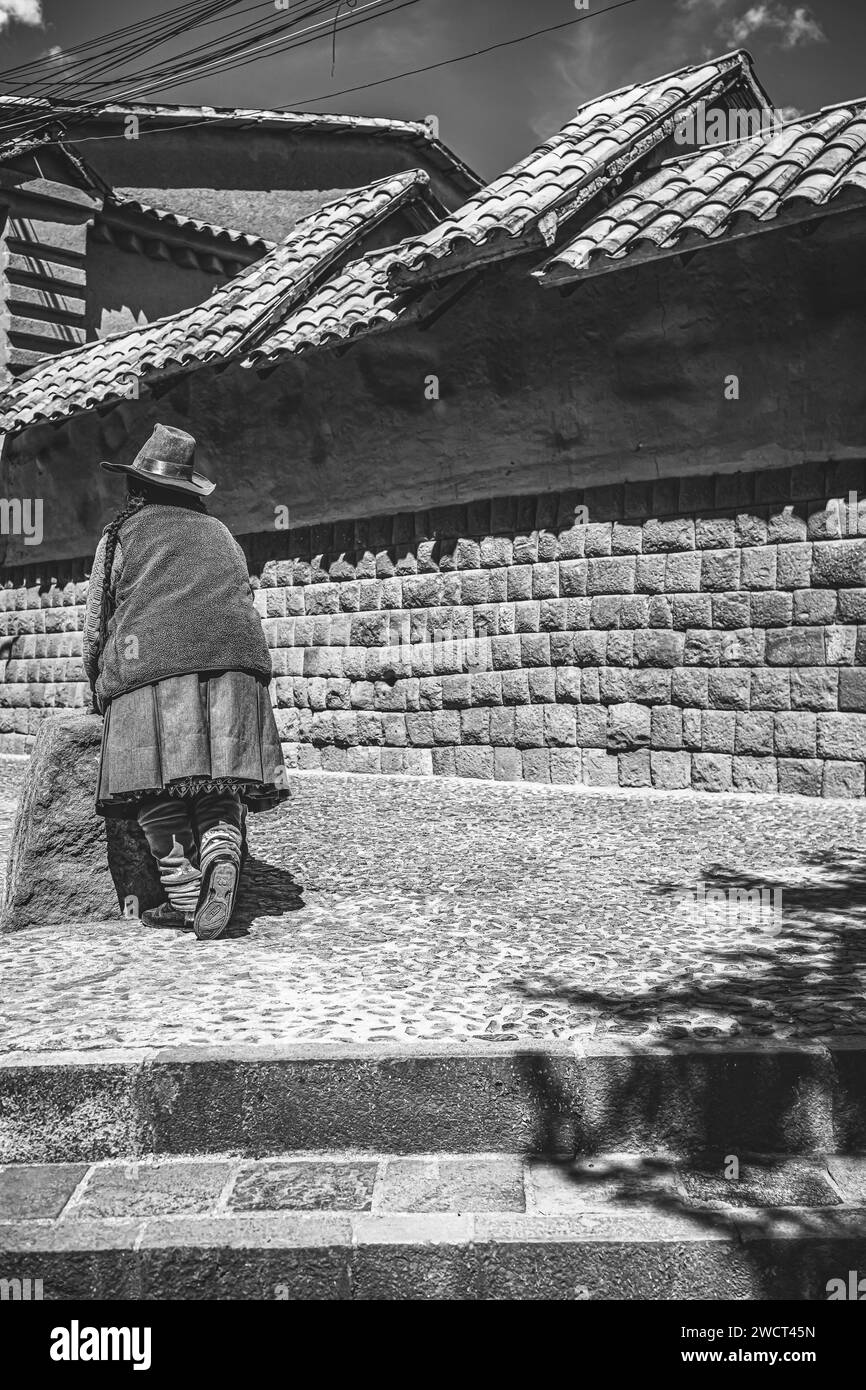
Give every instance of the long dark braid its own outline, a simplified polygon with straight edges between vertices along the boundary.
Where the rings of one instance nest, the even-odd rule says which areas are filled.
[[[149,504],[181,506],[206,513],[206,507],[200,499],[190,495],[183,495],[133,479],[128,479],[128,498],[125,505],[104,529],[105,547],[97,649],[92,666],[91,690],[95,709],[96,705],[95,685],[99,670],[99,661],[107,640],[108,626],[114,606],[111,590],[111,576],[121,528],[128,519]]]

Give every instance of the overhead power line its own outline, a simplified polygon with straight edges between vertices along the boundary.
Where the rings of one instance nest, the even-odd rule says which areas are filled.
[[[231,46],[219,54],[186,64],[181,59],[137,86],[122,89],[113,96],[112,100],[134,100],[149,92],[165,90],[202,76],[229,71],[255,61],[267,51],[268,56],[294,49],[327,35],[332,28],[334,18],[330,17],[299,31],[286,35],[283,25],[269,31],[262,40],[252,44],[246,41]],[[339,27],[340,34],[374,18],[384,17],[408,6],[420,3],[420,0],[367,0],[366,4],[348,12]],[[316,8],[333,11],[333,0]]]
[[[361,9],[353,8],[341,15],[334,7],[334,0],[314,0],[302,9],[295,9],[288,33],[285,21],[264,29],[254,21],[157,64],[95,83],[82,78],[81,58],[77,74],[55,84],[50,98],[56,103],[75,105],[75,112],[22,112],[4,117],[0,107],[0,135],[36,133],[60,118],[64,124],[74,124],[107,104],[133,101],[206,75],[220,74],[255,61],[265,53],[286,52],[328,35],[341,32],[421,1],[408,0],[369,0]],[[200,21],[213,24],[215,12],[239,0],[208,0],[204,10],[202,0],[183,7],[183,30],[196,29]],[[120,69],[129,63],[128,27],[120,33],[119,50],[127,55],[125,62],[117,58],[117,45],[110,46],[109,56],[88,54],[85,64],[108,61]],[[165,42],[165,27],[155,33],[152,24],[146,41],[151,48]],[[259,4],[245,7],[241,15],[263,7],[272,12],[272,0],[265,0]],[[298,23],[324,15],[328,16],[299,30]],[[79,91],[83,80],[88,89],[86,100]],[[37,87],[36,77],[31,77],[24,86]],[[44,90],[44,79],[38,81],[38,86]]]
[[[365,90],[461,62],[504,48],[525,42],[533,38],[567,28],[621,8],[638,2],[638,0],[618,0],[618,2],[602,9],[590,11],[576,18],[513,38],[482,47],[454,57],[442,60],[410,70],[334,92],[324,93],[318,96],[300,98],[289,106],[275,108],[282,110],[296,109],[307,104]]]
[[[59,53],[48,51],[31,60],[0,70],[0,82],[20,87],[41,84],[47,75],[56,73],[58,59],[62,58],[69,70],[122,50],[124,45],[140,47],[145,42],[152,41],[179,21],[187,25],[210,23],[213,19],[201,18],[214,9],[214,0],[187,0],[139,21],[66,47]],[[225,10],[238,0],[221,0],[219,8]],[[32,73],[32,79],[25,76]]]
[[[140,78],[139,85],[125,89],[116,78],[116,85],[75,104],[74,112],[57,112],[7,121],[0,116],[0,137],[14,124],[39,130],[62,119],[63,126],[75,124],[107,105],[129,103],[155,91],[165,90],[214,73],[222,74],[258,60],[264,49],[271,55],[302,47],[321,38],[339,17],[339,8],[334,17],[278,37],[269,29],[267,38],[235,43],[239,35],[257,27],[251,24],[222,37],[229,47],[218,48],[219,39],[176,56],[166,65],[157,64],[126,76],[125,81]],[[634,4],[639,0],[618,0],[602,9],[589,11],[569,20],[497,42],[455,56],[333,92],[302,98],[272,109],[289,112],[320,101],[373,88],[461,62],[552,33]],[[365,6],[348,10],[339,32],[375,18],[384,18],[420,0],[369,0]],[[333,11],[335,0],[314,0],[294,21],[309,19],[326,10]],[[209,17],[200,19],[202,24],[215,23],[214,8],[235,4],[238,0],[211,0],[208,10]],[[203,0],[196,0],[178,9],[182,11],[196,11],[201,17]],[[102,38],[111,38],[138,28],[136,24]],[[118,136],[88,136],[85,142],[96,142]],[[146,132],[152,135],[180,127],[174,126]],[[240,13],[263,7],[253,4]],[[274,0],[262,0],[269,10]],[[185,126],[207,123],[194,120]],[[195,29],[197,20],[184,27]]]

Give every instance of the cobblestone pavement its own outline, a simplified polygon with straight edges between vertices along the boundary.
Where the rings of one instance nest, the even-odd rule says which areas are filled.
[[[39,929],[0,938],[3,1049],[48,1049],[246,1042],[576,1039],[608,1032],[638,1039],[774,1036],[803,1039],[863,1031],[866,987],[866,805],[855,801],[613,791],[423,778],[301,773],[293,776],[293,801],[251,822],[251,859],[237,914],[239,936],[224,942],[198,943],[189,933],[148,930],[133,921]],[[732,899],[736,890],[763,890],[765,912],[757,913]],[[702,885],[722,896],[690,907],[679,891]]]

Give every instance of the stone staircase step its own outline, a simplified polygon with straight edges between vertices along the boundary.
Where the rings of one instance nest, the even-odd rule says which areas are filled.
[[[829,1155],[806,1159],[767,1155],[706,1157],[687,1161],[659,1154],[608,1154],[572,1159],[507,1154],[405,1154],[291,1153],[257,1161],[228,1155],[134,1162],[10,1166],[0,1170],[0,1273],[2,1297],[58,1299],[329,1299],[826,1300],[835,1288],[849,1290],[851,1270],[866,1269],[866,1157]]]
[[[764,1042],[638,1044],[616,1039],[542,1045],[482,1042],[404,1044],[306,1044],[10,1053],[0,1056],[0,1162],[83,1162],[155,1154],[231,1152],[254,1155],[291,1150],[365,1150],[377,1152],[598,1152],[603,1150],[799,1154],[866,1150],[866,1038],[854,1037],[825,1045]]]

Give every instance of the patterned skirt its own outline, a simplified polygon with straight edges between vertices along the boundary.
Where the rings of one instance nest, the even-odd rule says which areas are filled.
[[[268,810],[290,795],[267,685],[248,674],[231,671],[206,675],[188,674],[169,678],[122,694],[111,701],[105,712],[95,811],[102,816],[134,819],[142,801],[167,794],[185,799],[207,790],[236,790],[251,812]]]

